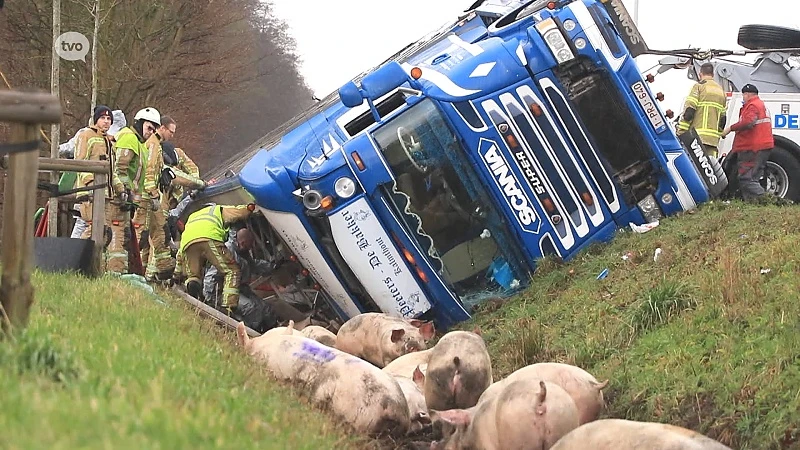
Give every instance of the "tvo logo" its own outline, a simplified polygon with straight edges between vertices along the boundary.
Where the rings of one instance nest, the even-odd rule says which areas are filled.
[[[67,32],[60,35],[55,42],[55,52],[63,59],[71,61],[81,60],[85,63],[85,58],[90,48],[90,44],[86,36],[77,32]]]

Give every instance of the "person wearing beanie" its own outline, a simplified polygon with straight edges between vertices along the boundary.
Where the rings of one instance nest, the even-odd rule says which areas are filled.
[[[744,200],[750,202],[758,202],[765,194],[765,190],[759,182],[774,144],[771,119],[762,100],[758,97],[758,88],[752,84],[745,84],[741,89],[744,103],[739,113],[739,121],[723,129],[722,138],[732,132],[736,132],[730,154],[736,158],[736,172],[740,190]]]
[[[98,161],[107,161],[111,170],[111,153],[112,147],[110,139],[106,134],[113,122],[113,116],[110,107],[99,105],[94,108],[92,119],[92,124],[77,135],[76,142],[75,160]],[[92,205],[93,191],[79,191],[76,196],[79,203],[80,217],[87,225],[80,236],[83,239],[90,239],[92,231]],[[94,184],[94,173],[81,172],[77,174],[74,188],[83,188]],[[110,200],[112,196],[111,188],[106,187],[106,199]]]

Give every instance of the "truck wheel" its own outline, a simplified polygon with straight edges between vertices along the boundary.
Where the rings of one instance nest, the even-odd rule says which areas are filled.
[[[800,201],[800,162],[792,153],[777,145],[770,153],[770,157],[766,164],[764,171],[764,177],[762,184],[767,192],[774,194],[776,196],[786,198],[795,202]]]
[[[768,25],[742,25],[739,30],[737,43],[743,47],[749,49],[754,50],[776,48],[795,48],[800,47],[800,30],[792,28]]]

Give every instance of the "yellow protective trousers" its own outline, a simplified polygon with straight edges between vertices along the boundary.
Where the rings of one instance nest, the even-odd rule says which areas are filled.
[[[223,242],[211,240],[204,240],[189,244],[180,254],[183,260],[181,265],[187,276],[186,284],[193,280],[202,284],[203,270],[206,263],[213,265],[224,278],[221,307],[234,309],[239,303],[239,295],[240,268]]]

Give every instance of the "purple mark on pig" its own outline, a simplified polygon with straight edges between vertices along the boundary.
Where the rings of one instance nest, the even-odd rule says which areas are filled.
[[[311,342],[304,341],[300,349],[292,354],[294,357],[320,363],[325,363],[329,362],[335,358],[334,352],[329,349],[316,345]]]

